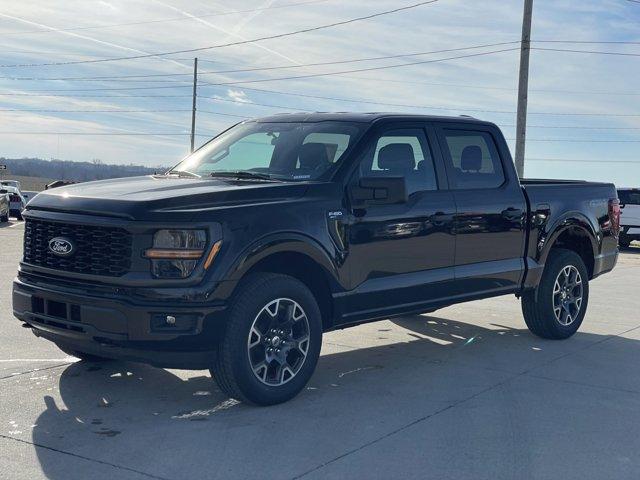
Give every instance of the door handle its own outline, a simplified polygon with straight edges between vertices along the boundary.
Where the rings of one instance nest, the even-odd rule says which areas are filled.
[[[510,221],[513,221],[522,220],[523,216],[523,210],[521,209],[516,208],[512,207],[509,207],[501,212],[502,217]]]
[[[452,220],[452,215],[444,213],[445,212],[437,212],[435,213],[429,217],[429,219],[433,225],[438,226],[442,226]]]

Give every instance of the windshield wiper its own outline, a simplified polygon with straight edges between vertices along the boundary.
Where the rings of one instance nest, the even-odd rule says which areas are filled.
[[[282,180],[275,179],[268,174],[261,173],[243,170],[238,170],[236,171],[215,171],[210,173],[210,177],[234,178],[241,179],[253,179],[271,181],[277,182]]]
[[[176,175],[179,177],[197,178],[201,178],[200,175],[195,174],[195,173],[184,170],[182,171],[175,170],[173,170],[168,172],[164,175]]]

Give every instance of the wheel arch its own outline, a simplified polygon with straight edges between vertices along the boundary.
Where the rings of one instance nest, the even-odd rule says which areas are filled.
[[[298,234],[281,234],[259,240],[243,252],[239,259],[233,265],[227,277],[227,284],[228,296],[232,295],[242,279],[253,273],[261,272],[278,273],[291,276],[302,282],[309,289],[316,299],[322,315],[323,329],[327,330],[333,327],[334,317],[333,293],[342,289],[339,281],[340,273],[336,263],[331,257],[329,252],[314,239]]]
[[[581,257],[587,268],[589,275],[589,279],[593,277],[595,262],[598,250],[597,236],[592,225],[584,215],[577,213],[569,214],[555,223],[550,232],[540,257],[541,263],[546,263],[547,258],[552,249],[557,248],[561,248],[573,251]]]

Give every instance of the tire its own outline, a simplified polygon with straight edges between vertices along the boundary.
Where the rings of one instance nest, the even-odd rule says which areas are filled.
[[[286,402],[296,396],[305,386],[315,370],[322,342],[322,323],[320,311],[314,296],[304,284],[296,279],[285,275],[268,273],[258,273],[251,275],[241,282],[229,308],[225,329],[219,342],[210,372],[213,378],[222,391],[230,397],[248,403],[265,406]]]
[[[631,240],[622,236],[619,239],[619,247],[625,249],[630,247]]]
[[[589,289],[588,272],[582,258],[573,251],[558,248],[552,249],[548,256],[540,282],[536,288],[525,292],[522,297],[521,304],[526,325],[533,334],[546,339],[565,339],[571,337],[579,328],[584,318],[588,305]],[[579,275],[580,284],[572,288],[568,287],[571,292],[563,294],[563,280],[567,271],[574,275],[576,271]],[[570,304],[572,300],[576,300],[579,295],[581,299],[578,306]],[[562,307],[564,297],[567,301],[568,308]],[[559,290],[556,294],[556,281],[558,281]]]
[[[98,356],[79,351],[70,349],[68,348],[62,347],[58,345],[58,347],[61,351],[70,356],[78,357],[81,361],[92,362],[105,362],[112,361],[112,359]]]
[[[22,221],[23,219],[23,217],[21,213],[17,213],[15,218],[17,219],[15,220]]]
[[[0,217],[0,223],[5,223],[9,221],[9,216],[7,215],[3,215],[1,216]]]

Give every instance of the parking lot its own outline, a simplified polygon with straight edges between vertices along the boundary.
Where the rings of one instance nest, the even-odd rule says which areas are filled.
[[[222,396],[205,371],[163,370],[132,363],[113,362],[102,364],[77,362],[21,326],[11,313],[11,283],[21,255],[22,222],[0,226],[0,319],[3,335],[0,347],[0,478],[15,479],[126,479],[365,478],[414,478],[497,479],[530,478],[577,479],[594,478],[637,479],[640,468],[640,376],[637,369],[640,362],[640,248],[623,253],[614,272],[593,282],[588,313],[580,332],[568,341],[545,341],[531,335],[524,326],[518,301],[511,296],[453,306],[430,314],[383,321],[325,335],[323,351],[317,370],[307,389],[290,403],[268,408],[245,406]]]

